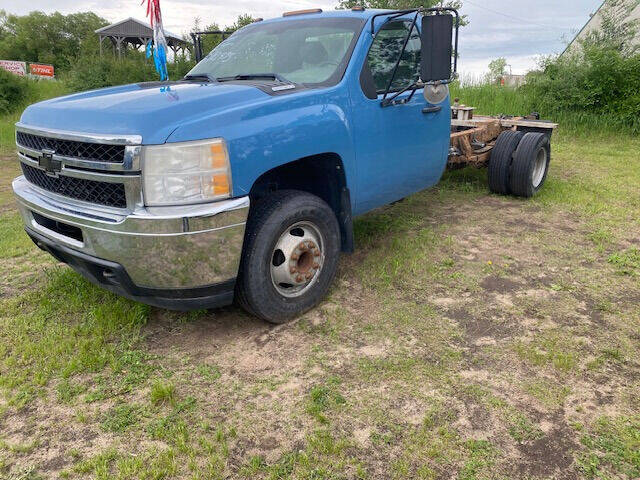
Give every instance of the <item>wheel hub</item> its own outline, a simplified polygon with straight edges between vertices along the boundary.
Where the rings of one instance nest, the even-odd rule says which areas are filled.
[[[321,254],[320,250],[316,244],[313,241],[309,240],[308,241],[299,243],[296,247],[291,255],[289,263],[290,267],[289,271],[296,284],[297,283],[304,283],[305,280],[310,280],[316,273],[320,267],[320,265],[316,260]]]
[[[274,287],[284,296],[291,297],[300,295],[310,287],[316,280],[324,262],[323,247],[323,239],[317,226],[309,222],[300,222],[286,229],[281,235],[274,248],[271,264],[271,276]]]

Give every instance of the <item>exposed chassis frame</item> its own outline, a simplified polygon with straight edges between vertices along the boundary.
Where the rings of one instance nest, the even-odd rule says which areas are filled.
[[[504,130],[512,130],[535,131],[551,135],[559,124],[528,117],[496,116],[476,116],[471,119],[452,119],[450,145],[447,168],[451,169],[462,168],[466,166],[473,166],[480,168],[487,166],[497,138]]]

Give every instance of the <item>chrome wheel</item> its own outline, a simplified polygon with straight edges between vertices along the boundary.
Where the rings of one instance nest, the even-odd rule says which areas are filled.
[[[533,173],[532,179],[534,188],[538,188],[544,178],[547,165],[547,152],[545,148],[540,148],[536,157]]]
[[[272,282],[277,292],[286,297],[298,297],[312,287],[318,278],[324,262],[324,239],[318,227],[310,222],[298,222],[286,229],[280,236],[273,250],[270,268]]]

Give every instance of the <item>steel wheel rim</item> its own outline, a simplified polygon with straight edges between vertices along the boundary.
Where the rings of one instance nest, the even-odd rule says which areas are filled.
[[[547,156],[546,149],[542,148],[538,151],[536,158],[533,173],[533,185],[536,189],[542,182],[546,169],[547,160]]]
[[[275,245],[270,258],[270,271],[272,283],[277,292],[284,297],[291,298],[301,296],[311,288],[317,282],[324,263],[324,239],[320,230],[313,222],[303,221],[291,225],[282,232]]]

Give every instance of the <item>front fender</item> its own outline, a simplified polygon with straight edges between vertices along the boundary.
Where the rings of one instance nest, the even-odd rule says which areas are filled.
[[[247,195],[257,178],[267,171],[279,166],[307,156],[329,152],[338,154],[343,162],[347,184],[351,189],[355,183],[350,181],[356,176],[354,146],[350,120],[348,95],[345,88],[335,88],[324,90],[313,90],[285,96],[276,97],[260,103],[202,118],[180,127],[173,132],[167,141],[174,142],[213,137],[223,137],[227,143],[230,155],[234,196]]]

